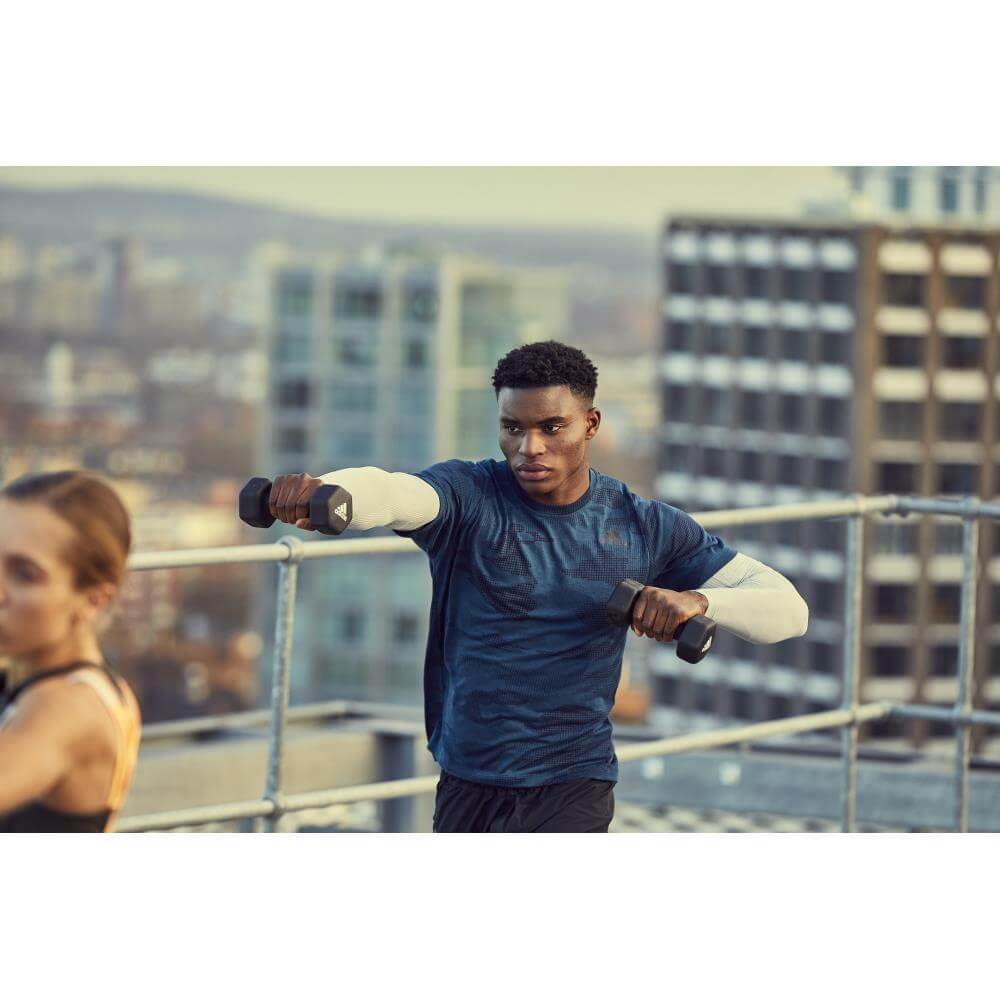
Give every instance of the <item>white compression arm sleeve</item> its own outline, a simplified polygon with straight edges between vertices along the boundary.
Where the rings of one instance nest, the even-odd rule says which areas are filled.
[[[343,486],[352,496],[352,518],[349,528],[362,531],[378,527],[386,527],[399,530],[414,530],[436,519],[440,509],[440,499],[435,489],[422,479],[406,473],[391,473],[375,467],[364,467],[336,470],[319,477],[326,484]]]
[[[716,621],[719,626],[753,643],[768,644],[803,635],[808,627],[809,610],[806,603],[790,581],[777,571],[742,553],[738,554],[695,591],[704,595],[708,601],[706,616]]]

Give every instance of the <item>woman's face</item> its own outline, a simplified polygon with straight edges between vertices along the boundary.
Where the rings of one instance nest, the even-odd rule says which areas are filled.
[[[63,556],[74,542],[74,529],[41,503],[0,498],[0,656],[30,661],[71,642],[81,628],[92,627],[98,610],[86,592],[76,590],[73,570]]]

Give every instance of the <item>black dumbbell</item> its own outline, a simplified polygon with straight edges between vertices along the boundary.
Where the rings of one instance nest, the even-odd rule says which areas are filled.
[[[697,663],[706,655],[712,644],[716,628],[715,621],[705,616],[699,615],[687,620],[676,629],[674,637],[677,643],[677,655],[689,663]],[[636,600],[644,588],[643,584],[627,578],[617,586],[607,605],[608,617],[613,624],[619,626],[628,626],[632,624],[633,611]]]
[[[309,520],[320,533],[339,536],[349,525],[353,515],[351,494],[341,486],[323,484],[312,496],[309,503]],[[276,521],[269,509],[269,498],[272,485],[271,480],[261,477],[256,477],[249,480],[239,494],[239,517],[246,523],[255,527],[268,528]]]

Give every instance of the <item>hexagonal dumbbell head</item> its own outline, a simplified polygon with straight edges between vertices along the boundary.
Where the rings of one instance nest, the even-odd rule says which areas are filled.
[[[353,515],[351,494],[342,487],[335,485],[323,485],[317,489],[310,499],[309,518],[314,527],[323,534],[340,535],[349,525]]]
[[[252,526],[262,528],[270,527],[275,521],[274,516],[270,513],[268,504],[272,484],[271,480],[261,477],[256,477],[249,480],[239,494],[239,517],[246,523]]]

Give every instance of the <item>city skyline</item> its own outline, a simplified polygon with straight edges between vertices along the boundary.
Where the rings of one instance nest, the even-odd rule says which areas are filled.
[[[839,199],[847,194],[847,179],[832,166],[646,167],[608,166],[508,167],[405,166],[401,167],[306,167],[0,166],[0,184],[45,189],[120,186],[142,190],[170,190],[234,198],[325,216],[468,225],[565,226],[573,228],[610,228],[656,233],[667,214],[702,211],[760,214],[798,214],[806,201]]]

